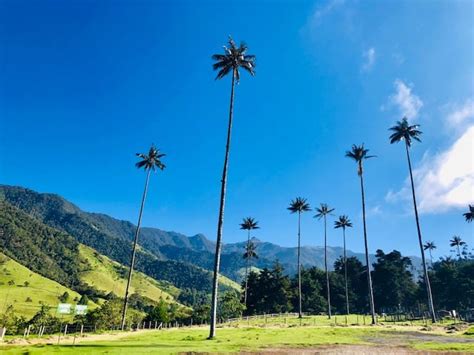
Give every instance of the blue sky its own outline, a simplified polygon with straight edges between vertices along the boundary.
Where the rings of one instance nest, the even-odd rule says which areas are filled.
[[[153,176],[143,224],[189,234],[203,233],[211,239],[215,238],[221,170],[225,144],[230,78],[215,82],[210,55],[221,52],[229,34],[248,43],[250,53],[257,55],[257,75],[252,78],[244,74],[237,90],[223,242],[235,242],[246,238],[237,225],[248,214],[259,220],[262,228],[255,234],[258,238],[288,246],[296,245],[296,217],[285,210],[293,197],[306,196],[313,207],[323,201],[336,208],[335,214],[348,214],[354,222],[347,247],[362,252],[360,193],[355,164],[343,156],[353,143],[364,143],[376,157],[365,164],[370,251],[398,249],[409,255],[419,255],[411,202],[407,188],[407,164],[402,145],[389,145],[387,128],[404,115],[422,126],[423,142],[414,146],[412,154],[419,195],[424,240],[434,240],[438,246],[435,256],[449,253],[448,241],[455,233],[474,245],[473,228],[463,221],[462,214],[474,200],[474,62],[473,3],[469,1],[234,1],[230,2],[152,1],[0,1],[0,182],[60,194],[86,210],[103,212],[135,223],[145,175],[134,168],[135,153],[146,151],[153,142],[165,153],[166,170]],[[307,213],[303,219],[303,245],[322,245],[322,224]],[[341,245],[341,234],[332,230],[329,245]]]

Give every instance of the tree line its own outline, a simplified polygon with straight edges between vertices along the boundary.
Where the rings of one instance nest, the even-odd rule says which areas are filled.
[[[300,296],[298,285],[301,281],[301,303],[303,312],[313,314],[328,314],[327,285],[327,276],[330,281],[332,311],[338,314],[347,314],[347,305],[353,313],[365,314],[369,308],[369,302],[366,278],[367,268],[355,257],[348,257],[346,263],[341,256],[334,264],[334,271],[327,272],[316,267],[301,268],[301,277],[286,275],[282,266],[277,261],[272,268],[265,268],[258,273],[250,271],[247,283],[247,303],[243,315],[250,315],[299,311]],[[424,298],[424,279],[422,275],[414,275],[412,260],[395,250],[387,253],[377,249],[375,262],[370,273],[372,278],[376,313],[411,313],[417,315],[430,314]],[[468,310],[474,307],[474,258],[470,257],[457,259],[445,257],[434,263],[428,272],[432,285],[434,305],[437,310]]]

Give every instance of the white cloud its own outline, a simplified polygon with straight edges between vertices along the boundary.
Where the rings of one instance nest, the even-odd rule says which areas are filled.
[[[447,116],[447,123],[452,127],[456,127],[462,124],[467,121],[474,119],[474,99],[470,99],[466,100],[464,104],[460,105],[454,107],[454,111]]]
[[[405,84],[401,79],[396,79],[394,83],[395,89],[395,93],[389,97],[389,105],[398,107],[401,115],[409,119],[417,117],[419,112],[423,105],[422,100],[416,95],[412,93],[412,86]],[[386,106],[382,106],[382,110],[384,110]]]
[[[382,213],[382,209],[380,205],[376,205],[372,207],[369,206],[367,209],[367,215],[368,217],[381,215]]]
[[[375,63],[376,57],[376,53],[375,48],[372,47],[367,50],[363,52],[362,57],[363,55],[364,62],[362,66],[362,70],[365,71],[370,71],[370,70],[373,66]]]
[[[311,22],[316,25],[320,23],[323,17],[324,17],[330,13],[336,8],[339,6],[344,4],[345,0],[329,0],[323,5],[317,7],[312,17],[312,21]]]
[[[456,208],[463,208],[468,204],[474,202],[474,125],[470,125],[458,139],[446,150],[437,154],[425,154],[419,167],[413,171],[418,202],[419,212],[426,213],[438,213],[447,211]],[[394,202],[411,199],[410,183],[407,179],[403,188],[397,192],[389,191],[386,196],[386,200],[390,202]]]

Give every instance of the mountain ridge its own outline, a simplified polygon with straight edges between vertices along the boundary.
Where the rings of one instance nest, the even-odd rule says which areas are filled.
[[[98,251],[109,257],[117,259],[117,254],[124,254],[133,240],[136,226],[132,222],[115,218],[104,213],[87,212],[82,210],[76,205],[57,194],[49,193],[41,193],[25,188],[16,186],[0,185],[0,197],[8,200],[19,208],[25,209],[31,214],[49,222],[50,219],[58,218],[61,209],[70,214],[68,218],[73,220],[73,224],[77,222],[82,229],[89,229],[90,233],[98,235],[91,240],[78,239],[82,243],[97,248],[97,239],[107,240],[112,245],[101,245]],[[141,247],[141,253],[146,258],[164,262],[168,261],[184,262],[210,271],[213,269],[215,242],[200,233],[190,236],[174,231],[165,231],[161,229],[152,227],[142,227],[140,234],[139,243]],[[270,267],[277,259],[289,274],[296,273],[296,259],[297,247],[285,247],[271,242],[253,238],[253,242],[257,244],[257,253],[260,259],[254,260],[254,266],[259,268]],[[242,257],[246,241],[223,244],[221,273],[235,280],[240,281],[245,262]],[[320,268],[324,268],[324,247],[307,245],[301,248],[301,259],[304,267],[316,266]],[[329,265],[331,270],[335,260],[343,254],[343,248],[330,246],[328,250]],[[356,257],[365,263],[365,254],[347,250],[347,255]],[[63,230],[68,221],[66,217],[59,221]],[[415,269],[420,265],[417,257],[410,257],[414,262]],[[116,260],[127,265],[128,254],[127,258]],[[369,255],[371,264],[375,261],[374,253]],[[21,198],[11,198],[16,194],[21,194]],[[33,199],[33,207],[28,204]],[[44,204],[50,204],[48,209]],[[102,238],[105,234],[108,238]],[[66,227],[66,232],[70,232]]]

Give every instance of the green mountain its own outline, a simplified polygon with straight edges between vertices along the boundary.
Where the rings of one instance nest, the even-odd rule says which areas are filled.
[[[128,265],[135,226],[129,222],[118,220],[103,214],[85,212],[58,195],[50,194],[41,194],[25,188],[0,185],[0,202],[4,206],[0,213],[0,228],[4,228],[4,235],[0,241],[2,250],[16,260],[45,276],[56,280],[64,278],[72,286],[85,288],[79,276],[80,272],[89,264],[79,257],[79,244],[84,244],[121,265]],[[186,245],[196,248],[206,249],[206,241],[199,237],[190,239],[178,233],[169,233],[144,227],[140,240],[140,247],[138,251],[136,269],[156,280],[166,281],[182,291],[191,290],[202,293],[208,293],[211,288],[212,273],[203,266],[191,263],[167,259],[160,251],[159,246],[171,242],[176,244],[182,241],[187,241]],[[225,287],[240,288],[236,283],[223,277],[220,283]],[[43,255],[48,260],[53,267],[47,267],[43,261]],[[37,234],[37,230],[45,232]]]

